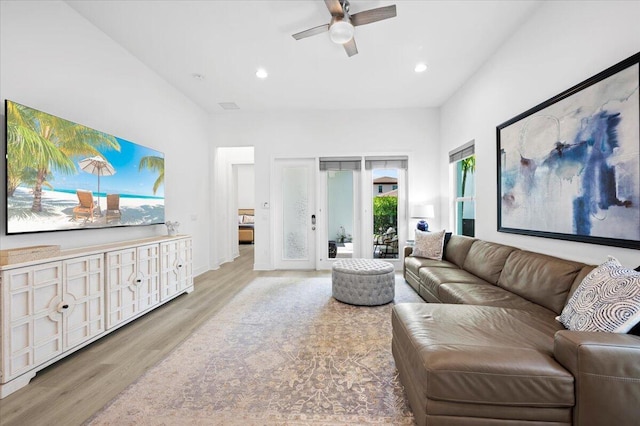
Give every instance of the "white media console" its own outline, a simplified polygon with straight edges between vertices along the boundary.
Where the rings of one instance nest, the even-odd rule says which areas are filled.
[[[63,251],[56,257],[0,266],[0,399],[28,384],[38,371],[139,317],[183,293],[193,292],[192,241],[190,236],[180,235],[130,241]]]

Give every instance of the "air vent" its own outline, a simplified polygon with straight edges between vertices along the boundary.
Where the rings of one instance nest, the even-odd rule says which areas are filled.
[[[241,108],[234,102],[222,102],[218,104],[224,109],[227,110],[237,110]]]

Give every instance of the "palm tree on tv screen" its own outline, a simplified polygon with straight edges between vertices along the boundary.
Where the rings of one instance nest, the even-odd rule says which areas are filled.
[[[156,156],[145,156],[140,159],[139,167],[139,171],[146,169],[152,171],[158,172],[158,177],[154,183],[153,190],[153,194],[155,195],[158,189],[164,182],[164,158]]]
[[[7,102],[8,178],[8,188],[10,195],[20,183],[29,183],[33,180],[33,201],[31,211],[42,212],[42,186],[50,186],[47,181],[54,171],[61,174],[69,175],[77,173],[77,168],[72,158],[78,156],[101,156],[99,149],[113,149],[119,151],[120,146],[115,137],[106,134],[52,115],[12,102]],[[35,175],[35,180],[29,177]]]

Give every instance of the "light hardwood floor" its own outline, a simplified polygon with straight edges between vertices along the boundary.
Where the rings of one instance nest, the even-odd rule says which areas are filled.
[[[289,271],[259,272],[253,271],[253,246],[241,245],[239,258],[233,262],[222,265],[220,269],[203,274],[195,280],[195,291],[190,294],[181,296],[45,369],[39,372],[29,385],[0,401],[0,425],[19,425],[23,426],[56,425],[68,426],[81,424],[163,358],[205,321],[218,312],[237,293],[257,277],[265,276],[306,275],[320,275],[320,272],[297,272]]]

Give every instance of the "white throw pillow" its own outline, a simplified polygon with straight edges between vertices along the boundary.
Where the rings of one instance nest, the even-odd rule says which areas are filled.
[[[437,260],[442,260],[445,231],[435,232],[433,233],[416,230],[415,235],[415,240],[413,250],[411,256],[420,257]]]
[[[585,277],[567,303],[562,312],[556,319],[564,325],[567,329],[575,331],[596,331],[620,333],[626,333],[634,327],[640,320],[640,273],[622,266],[616,258],[609,256],[609,260],[596,268]]]

